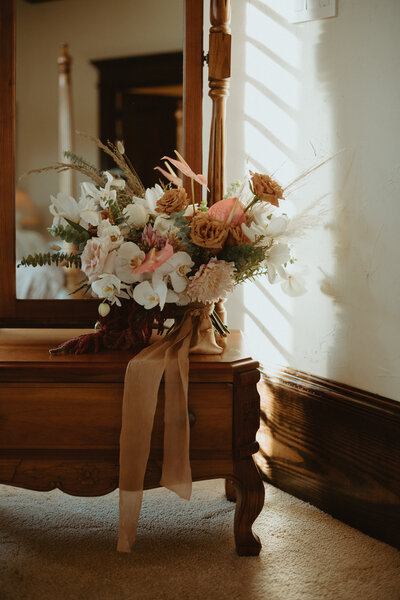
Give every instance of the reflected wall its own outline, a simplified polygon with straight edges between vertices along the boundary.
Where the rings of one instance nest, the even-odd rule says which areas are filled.
[[[57,194],[59,183],[57,174],[50,172],[18,179],[29,170],[52,164],[58,157],[58,73],[57,60],[63,42],[67,42],[72,59],[72,86],[75,129],[95,136],[99,135],[98,71],[91,61],[118,57],[181,51],[183,46],[183,0],[155,0],[150,3],[115,0],[111,3],[106,0],[63,0],[31,4],[23,0],[17,0],[17,139],[16,166],[17,202],[20,208],[17,218],[17,258],[41,244],[46,251],[50,239],[46,229],[52,221],[48,208],[51,194]],[[98,151],[93,142],[77,137],[75,141],[75,151],[94,165],[99,165]],[[29,290],[24,286],[18,297],[43,298],[29,283]],[[52,275],[57,279],[60,275],[59,270]],[[34,279],[38,278],[40,270],[36,270]],[[49,297],[59,297],[52,291]],[[16,276],[21,277],[19,268]]]

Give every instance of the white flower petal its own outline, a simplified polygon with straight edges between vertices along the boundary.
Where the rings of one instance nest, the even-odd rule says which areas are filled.
[[[241,228],[245,236],[253,243],[254,243],[257,237],[265,235],[265,231],[261,230],[260,232],[259,229],[255,223],[251,223],[250,227],[248,226],[244,223],[241,223]]]
[[[115,271],[118,277],[123,281],[128,284],[143,280],[141,274],[133,274],[132,270],[141,264],[145,258],[145,254],[134,242],[123,242],[118,250],[115,265]]]
[[[153,287],[159,299],[159,303],[161,311],[163,309],[165,304],[168,290],[166,283],[162,280],[158,280],[158,279],[153,277]]]
[[[135,301],[139,304],[143,306],[148,310],[155,307],[159,302],[159,298],[149,281],[144,281],[136,286],[133,291],[133,297]]]
[[[268,263],[272,263],[276,266],[279,266],[289,261],[290,259],[290,250],[288,244],[277,244],[272,246],[268,252],[266,259]]]
[[[275,238],[284,233],[287,228],[288,223],[288,219],[285,215],[281,215],[281,216],[271,219],[267,227],[267,235],[272,238]]]
[[[126,219],[127,223],[132,227],[137,228],[143,228],[147,224],[150,215],[143,204],[136,202],[138,203],[133,203],[126,206],[123,211],[123,214]]]
[[[109,240],[112,248],[117,248],[123,243],[124,239],[120,230],[119,227],[110,223],[109,219],[105,219],[100,222],[98,227],[97,234],[99,238],[104,238]]]
[[[186,277],[179,274],[175,271],[170,273],[170,278],[172,286],[175,292],[180,293],[182,293],[186,288],[188,284],[188,281]]]
[[[305,294],[307,290],[305,286],[304,281],[301,276],[292,274],[293,275],[288,275],[287,279],[281,283],[281,287],[284,292],[285,293],[290,296],[295,297]]]
[[[49,207],[50,213],[59,220],[60,217],[70,220],[74,222],[78,223],[80,219],[79,208],[77,201],[71,196],[69,196],[60,192],[56,196],[51,196],[52,203]]]

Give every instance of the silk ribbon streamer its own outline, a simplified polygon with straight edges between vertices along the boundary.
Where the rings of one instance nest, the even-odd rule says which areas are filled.
[[[212,325],[209,316],[213,307],[188,307],[181,321],[161,340],[144,349],[128,363],[125,376],[120,447],[119,510],[119,536],[117,550],[129,553],[136,537],[136,532],[142,501],[144,481],[150,450],[151,436],[157,404],[159,388],[164,373],[165,402],[164,423],[164,448],[161,485],[173,491],[183,498],[189,500],[191,495],[192,483],[189,454],[190,432],[188,409],[189,354],[219,354],[224,350],[216,343]]]

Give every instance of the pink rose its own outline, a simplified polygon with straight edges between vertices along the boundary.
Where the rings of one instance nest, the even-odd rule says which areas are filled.
[[[110,246],[108,238],[98,238],[94,237],[88,241],[81,255],[81,266],[82,270],[87,276],[90,283],[98,279],[99,277],[104,271],[105,264],[108,257]]]

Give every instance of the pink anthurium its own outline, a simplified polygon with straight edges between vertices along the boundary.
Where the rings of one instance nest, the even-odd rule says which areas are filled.
[[[182,179],[169,173],[165,170],[158,166],[157,166],[153,169],[157,170],[162,173],[163,176],[165,177],[175,185],[178,187],[182,187],[183,183]]]
[[[138,274],[146,272],[153,272],[160,266],[170,258],[174,254],[174,250],[172,245],[168,241],[164,247],[158,251],[153,247],[147,254],[143,262],[139,266],[132,270],[131,274]]]
[[[246,219],[243,208],[236,197],[224,199],[215,203],[209,208],[208,213],[212,218],[222,222],[232,223],[232,225],[241,225],[242,223],[246,224]]]
[[[181,161],[165,156],[161,160],[167,160],[173,165],[182,173],[188,177],[192,179],[201,185],[207,186],[207,181],[203,174],[196,174],[187,164]]]

